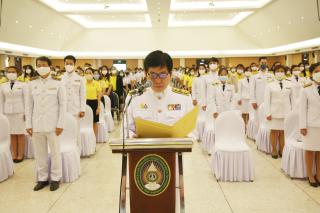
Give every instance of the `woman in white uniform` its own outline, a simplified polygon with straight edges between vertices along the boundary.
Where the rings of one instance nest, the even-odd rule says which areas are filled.
[[[292,83],[292,90],[293,106],[298,108],[300,104],[299,98],[301,91],[306,84],[311,82],[310,81],[309,79],[308,81],[306,77],[301,77],[303,76],[301,73],[300,67],[298,65],[294,65],[291,67],[292,75],[290,78],[290,79]]]
[[[10,125],[11,145],[12,158],[15,163],[19,163],[23,161],[24,156],[25,144],[25,135],[26,131],[25,120],[25,102],[26,90],[25,83],[17,81],[18,74],[18,70],[15,66],[11,66],[7,68],[7,77],[9,81],[1,85],[0,92],[0,112],[7,116]]]
[[[280,146],[279,154],[281,158],[285,142],[284,139],[284,119],[287,114],[292,110],[292,84],[290,80],[285,78],[285,70],[286,72],[285,66],[279,65],[274,68],[275,79],[268,83],[265,92],[265,111],[267,118],[268,122],[267,122],[270,129],[271,130],[270,135],[270,140],[272,147],[272,158],[278,158],[278,153],[276,147],[277,147],[277,143],[279,140],[279,148]]]
[[[240,79],[238,83],[238,92],[240,100],[239,99],[238,104],[242,113],[242,116],[244,120],[245,124],[246,127],[249,119],[250,101],[250,78],[252,73],[250,67],[247,67],[245,70],[244,74],[244,78]]]
[[[300,114],[299,119],[300,131],[303,136],[303,148],[305,151],[305,158],[307,173],[309,180],[310,185],[314,187],[320,186],[319,179],[320,181],[320,62],[311,66],[310,69],[312,76],[314,82],[310,83],[302,90],[300,98]],[[316,175],[313,174],[314,163],[315,161]]]

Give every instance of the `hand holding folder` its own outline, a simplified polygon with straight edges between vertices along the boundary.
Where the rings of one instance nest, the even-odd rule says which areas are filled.
[[[144,120],[140,118],[135,118],[136,132],[138,138],[179,138],[186,137],[196,126],[196,122],[199,109],[200,108],[196,107],[194,109],[189,112],[174,124],[172,125],[168,125],[156,122]]]

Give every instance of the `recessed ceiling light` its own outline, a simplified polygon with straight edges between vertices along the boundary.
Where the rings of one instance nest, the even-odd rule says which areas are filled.
[[[30,25],[29,24],[29,28],[32,28],[34,26]]]
[[[44,32],[44,29],[39,30],[42,32]]]
[[[304,20],[304,16],[301,16],[301,20]]]
[[[291,25],[293,23],[290,21],[288,21],[288,24]]]
[[[15,22],[17,25],[19,23],[17,19]]]

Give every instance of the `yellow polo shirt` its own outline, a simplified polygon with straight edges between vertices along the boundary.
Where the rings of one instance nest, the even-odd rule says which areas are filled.
[[[117,89],[116,83],[117,81],[117,76],[110,76],[110,84],[112,85],[113,91],[116,91]]]
[[[89,100],[97,100],[98,96],[98,95],[102,90],[99,82],[93,80],[93,81],[89,83],[87,80],[86,85],[86,99]]]

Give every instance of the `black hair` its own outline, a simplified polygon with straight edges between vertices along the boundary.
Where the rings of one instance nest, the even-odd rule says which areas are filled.
[[[300,66],[296,65],[292,65],[291,68],[292,71],[294,68],[300,68]]]
[[[277,65],[274,69],[273,72],[275,72],[280,69],[283,69],[286,73],[287,70],[285,66],[281,65]]]
[[[267,57],[263,56],[264,57],[259,57],[259,62],[262,60],[267,60]]]
[[[254,65],[258,66],[257,65],[257,64],[253,62],[253,63],[250,64],[250,67]]]
[[[218,73],[219,77],[223,71],[227,71],[226,72],[228,76],[229,73],[226,67],[222,66],[219,70]]]
[[[147,55],[144,61],[144,68],[147,73],[150,67],[165,67],[167,68],[169,73],[171,74],[172,73],[173,63],[172,59],[170,55],[160,50],[157,50],[152,52]]]
[[[219,60],[217,58],[213,57],[209,59],[209,65],[211,62],[219,64]]]
[[[315,63],[310,66],[309,70],[312,74],[314,70],[319,66],[320,66],[320,62],[316,63]]]
[[[243,64],[238,64],[236,67],[236,69],[241,68],[239,67],[243,68],[244,71],[245,68]]]
[[[76,58],[72,55],[67,55],[64,59],[64,63],[67,59],[72,60],[73,60],[74,63],[76,63]]]
[[[52,61],[47,57],[46,56],[43,56],[36,58],[36,65],[38,61],[40,61],[47,62],[47,63],[50,67],[52,65]]]

